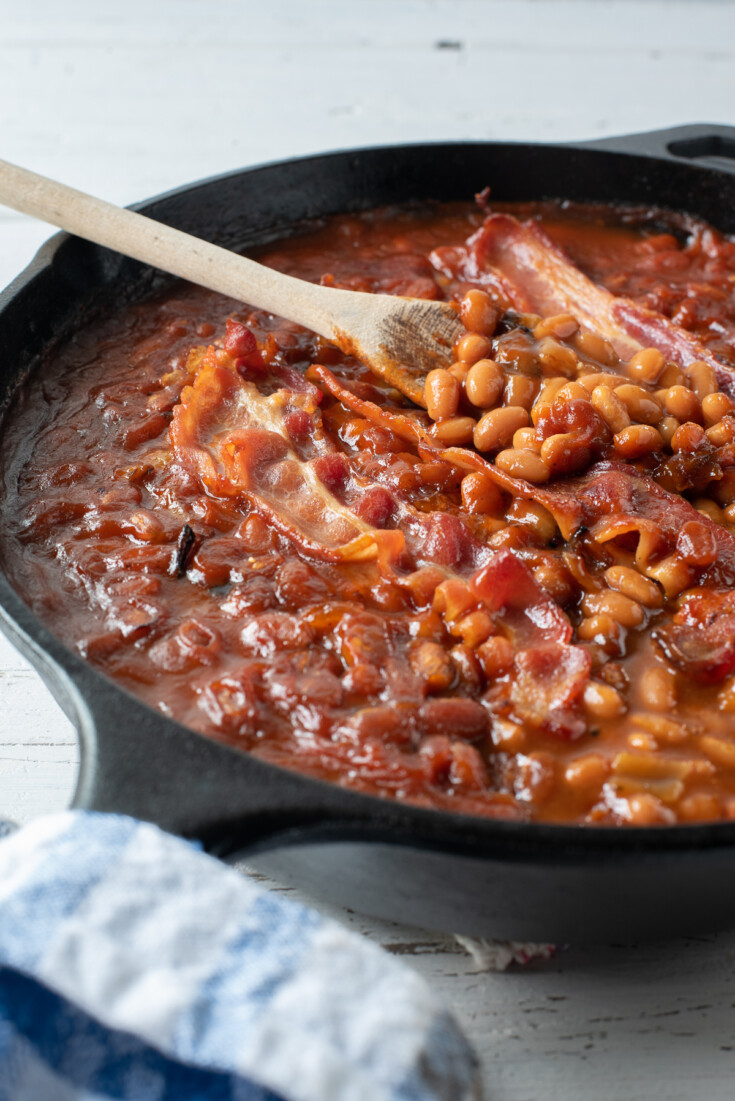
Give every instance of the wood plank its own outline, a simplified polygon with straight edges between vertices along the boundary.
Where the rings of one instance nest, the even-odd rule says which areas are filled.
[[[735,1003],[735,933],[635,946],[585,946],[561,949],[551,961],[534,963],[502,973],[483,973],[453,938],[342,911],[255,873],[255,877],[272,889],[314,907],[382,945],[420,973],[439,992],[480,1054],[487,1097],[495,1101],[615,1101],[634,1098],[649,1101],[690,1101],[697,1096],[726,1101],[735,1071],[735,1037],[732,1026]]]

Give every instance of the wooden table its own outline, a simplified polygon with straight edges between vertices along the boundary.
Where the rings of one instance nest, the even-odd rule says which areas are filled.
[[[190,180],[273,158],[362,144],[448,138],[572,140],[704,120],[735,123],[735,7],[726,0],[464,0],[268,0],[130,0],[114,7],[91,0],[33,0],[13,5],[5,1],[0,22],[0,156],[124,204]],[[339,917],[385,946],[423,974],[451,1005],[481,1055],[487,1096],[495,1101],[607,1101],[729,1099],[735,1095],[735,934],[701,937],[662,946],[569,948],[551,961],[501,973],[483,973],[454,939],[343,914]],[[73,788],[78,757],[74,732],[29,666],[0,638],[0,813],[20,822],[67,805]],[[0,209],[0,287],[17,275],[50,231]]]

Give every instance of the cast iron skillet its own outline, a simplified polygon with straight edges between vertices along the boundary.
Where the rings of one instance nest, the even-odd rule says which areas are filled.
[[[0,571],[0,626],[35,666],[78,731],[83,755],[74,806],[131,814],[204,843],[223,858],[247,852],[248,861],[319,896],[371,914],[441,930],[524,940],[627,940],[729,928],[735,925],[735,822],[656,829],[608,829],[499,822],[407,806],[354,793],[271,766],[186,729],[150,709],[78,658],[46,630]],[[453,143],[356,150],[284,162],[222,176],[156,198],[138,207],[153,217],[220,244],[241,249],[288,235],[305,218],[417,199],[464,200],[489,184],[496,200],[548,197],[657,204],[698,214],[725,231],[735,232],[735,128],[696,126],[573,145]],[[82,323],[123,300],[141,297],[164,282],[160,274],[62,233],[47,243],[24,273],[0,297],[0,374],[6,408],[19,383],[43,368],[43,352]]]

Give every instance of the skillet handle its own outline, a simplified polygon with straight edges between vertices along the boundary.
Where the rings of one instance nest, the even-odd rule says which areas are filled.
[[[124,814],[155,823],[165,830],[202,841],[209,850],[222,856],[297,843],[317,828],[320,834],[365,828],[373,811],[360,805],[365,799],[330,785],[275,767],[231,747],[195,733],[154,712],[93,676],[85,687],[75,718],[82,750],[79,779],[72,805],[76,808]]]
[[[578,147],[653,156],[675,162],[689,161],[700,165],[735,173],[735,127],[717,124],[698,123],[678,127],[599,139],[573,144]]]

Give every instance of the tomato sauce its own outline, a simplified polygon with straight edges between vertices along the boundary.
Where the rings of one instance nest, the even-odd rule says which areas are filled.
[[[349,289],[458,301],[467,332],[451,369],[426,380],[427,414],[331,344],[296,325],[183,283],[83,329],[52,355],[16,401],[4,427],[2,563],[20,594],[55,634],[99,669],[165,715],[263,759],[363,791],[447,810],[497,817],[609,825],[660,824],[735,816],[735,404],[728,380],[735,367],[735,243],[693,219],[665,212],[547,204],[435,205],[334,218],[259,253],[259,261],[299,277]],[[531,280],[515,263],[528,231],[548,267],[571,281],[579,310],[533,308],[557,294]],[[601,327],[579,322],[588,305]],[[661,325],[660,343],[639,339]]]

